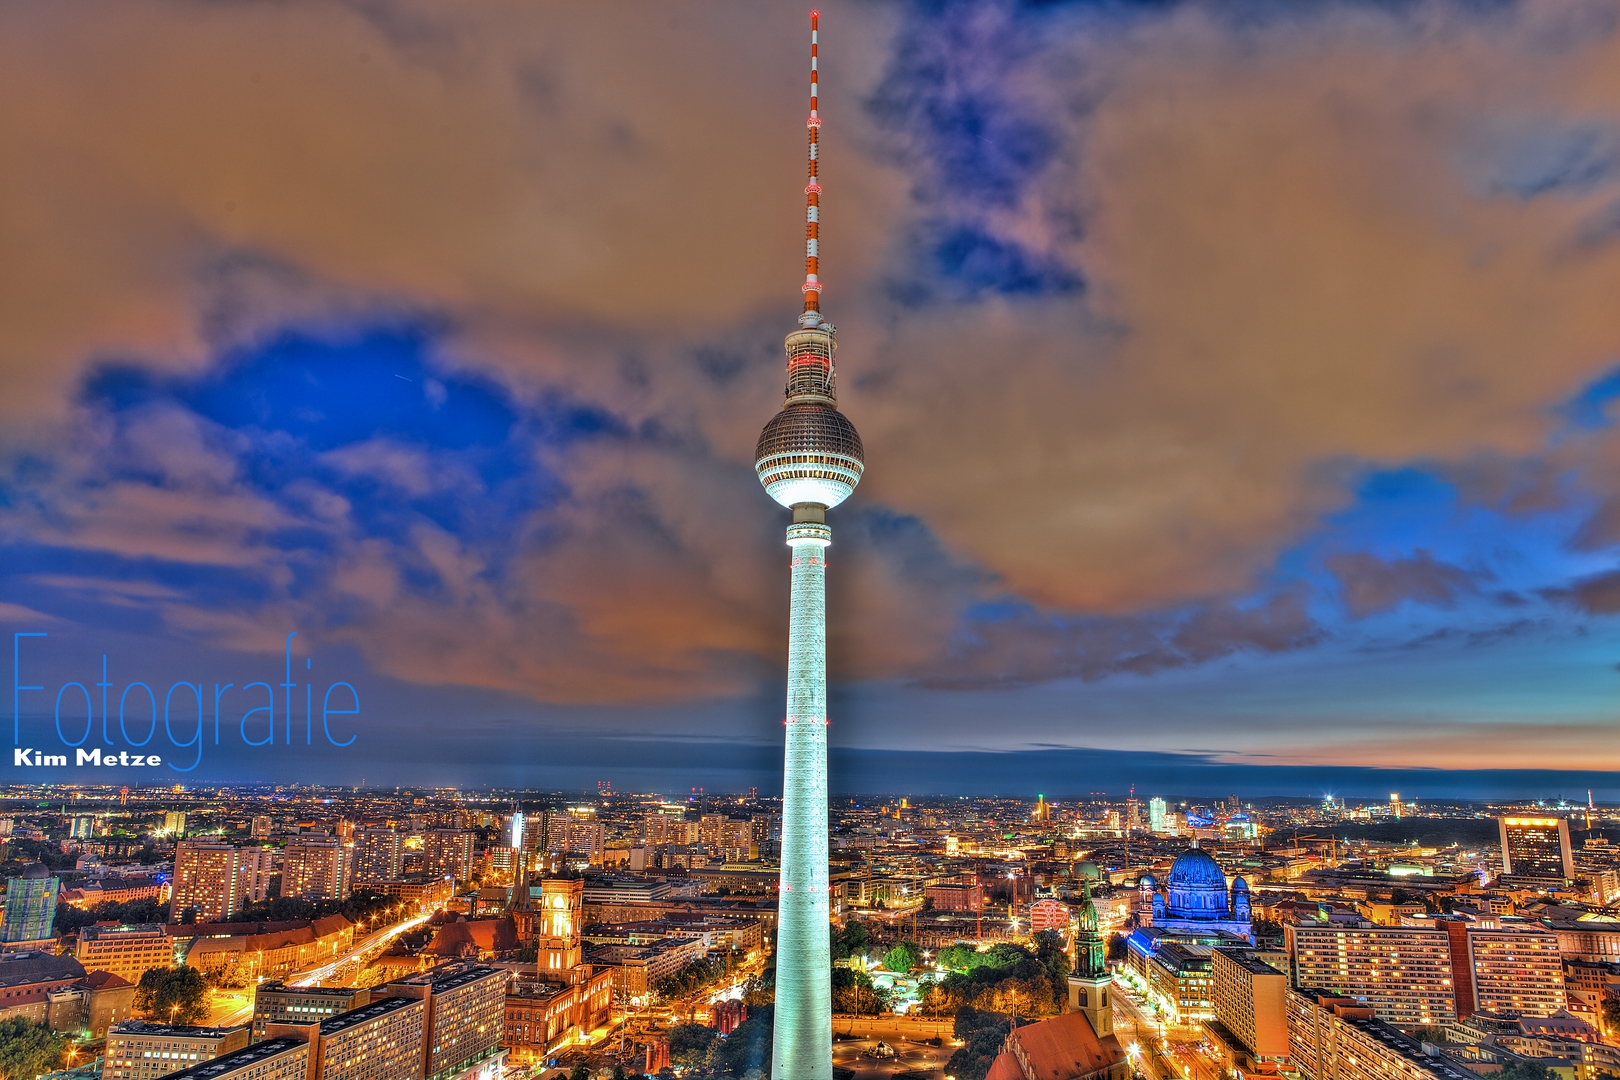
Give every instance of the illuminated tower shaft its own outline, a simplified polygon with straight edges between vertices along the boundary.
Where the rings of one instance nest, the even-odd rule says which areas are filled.
[[[798,510],[786,536],[793,552],[785,745],[781,875],[779,903],[772,1080],[831,1080],[831,1046],[828,837],[827,728],[825,661],[825,556],[831,533],[825,524],[799,517],[822,516]]]
[[[793,553],[785,742],[781,866],[778,921],[772,1080],[831,1080],[831,981],[828,861],[828,795],[825,604],[825,554],[831,540],[825,513],[851,496],[864,471],[864,451],[856,428],[837,409],[835,381],[836,330],[821,314],[821,204],[817,54],[818,13],[812,12],[805,271],[799,329],[786,337],[787,379],[784,407],[764,426],[756,446],[756,472],[770,497],[793,512],[786,539]]]

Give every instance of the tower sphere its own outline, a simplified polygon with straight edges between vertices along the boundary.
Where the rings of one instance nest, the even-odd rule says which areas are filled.
[[[861,440],[853,424],[835,408],[817,403],[800,402],[788,404],[765,425],[756,446],[756,471],[767,493],[783,506],[814,505],[830,508],[839,505],[855,490],[864,469],[864,453]]]

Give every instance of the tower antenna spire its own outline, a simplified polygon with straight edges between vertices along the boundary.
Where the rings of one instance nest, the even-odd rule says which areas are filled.
[[[820,118],[818,108],[818,44],[819,10],[812,10],[810,14],[811,34],[810,63],[810,109],[807,122],[808,136],[808,180],[805,190],[807,203],[806,250],[806,275],[803,287],[804,299],[804,315],[812,318],[801,319],[801,323],[812,324],[819,321],[819,304],[821,285],[819,274],[819,252],[820,188],[818,171]]]

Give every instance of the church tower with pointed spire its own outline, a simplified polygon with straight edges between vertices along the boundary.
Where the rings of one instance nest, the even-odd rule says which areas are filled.
[[[1099,1039],[1112,1035],[1112,979],[1107,966],[1106,950],[1100,930],[1100,921],[1088,882],[1085,886],[1083,901],[1077,912],[1074,936],[1074,967],[1068,979],[1069,1010],[1084,1013]]]

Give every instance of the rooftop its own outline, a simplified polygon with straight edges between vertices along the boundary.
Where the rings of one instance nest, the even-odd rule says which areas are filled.
[[[132,1020],[120,1022],[112,1025],[109,1030],[110,1034],[199,1039],[224,1038],[233,1033],[244,1030],[244,1026],[214,1027],[163,1024]]]
[[[275,1038],[255,1043],[243,1049],[168,1075],[176,1080],[196,1080],[219,1077],[235,1070],[261,1062],[270,1060],[309,1045],[301,1040],[287,1038]]]
[[[420,999],[407,997],[387,997],[358,1008],[321,1021],[320,1026],[320,1033],[323,1038],[343,1032],[350,1028],[368,1023],[396,1011],[421,1004]]]

